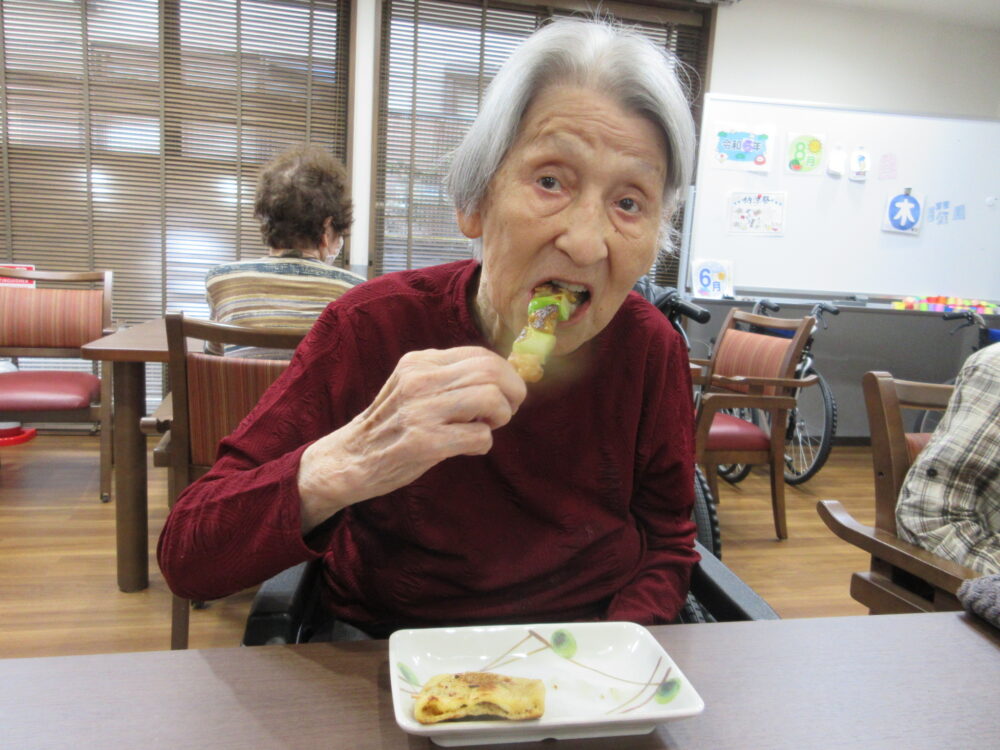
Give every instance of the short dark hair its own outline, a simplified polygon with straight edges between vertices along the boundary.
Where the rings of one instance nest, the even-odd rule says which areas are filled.
[[[260,222],[262,238],[270,249],[302,250],[318,246],[323,238],[325,220],[330,217],[333,230],[340,235],[346,235],[352,221],[352,203],[350,198],[347,173],[343,164],[324,148],[316,145],[302,144],[283,150],[262,168],[257,185],[254,208],[255,216]]]

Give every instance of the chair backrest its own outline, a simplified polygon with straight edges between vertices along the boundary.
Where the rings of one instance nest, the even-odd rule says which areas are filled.
[[[63,357],[80,357],[80,346],[111,332],[112,271],[58,272],[0,268],[0,278],[25,279],[46,283],[44,288],[29,288],[0,286],[0,355],[9,356]]]
[[[875,489],[876,513],[875,527],[896,536],[895,508],[904,479],[911,465],[930,438],[930,433],[907,433],[904,426],[903,409],[945,410],[954,389],[952,385],[934,384],[894,379],[888,372],[873,371],[865,374],[861,380],[870,431]]]
[[[721,327],[707,374],[710,379],[712,375],[781,378],[792,378],[804,347],[815,324],[815,318],[808,316],[792,319],[778,318],[756,315],[732,308],[729,312]],[[767,395],[787,395],[790,389],[768,387],[761,392]],[[753,330],[762,327],[771,329],[781,335],[771,335]],[[744,386],[732,386],[731,390],[746,392],[751,389]]]
[[[186,318],[182,313],[169,313],[166,318],[173,411],[169,452],[174,491],[178,492],[211,467],[220,440],[234,430],[253,408],[261,396],[289,365],[288,360],[249,359],[211,355],[187,350],[187,338],[222,344],[234,344],[272,349],[294,349],[307,332],[301,330],[249,328]]]

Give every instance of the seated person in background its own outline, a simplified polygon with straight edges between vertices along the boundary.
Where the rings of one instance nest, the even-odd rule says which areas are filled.
[[[232,594],[305,560],[322,559],[325,603],[331,615],[380,638],[401,627],[609,619],[651,624],[673,621],[685,601],[693,565],[693,409],[687,349],[664,315],[630,289],[653,263],[692,168],[694,125],[671,58],[644,37],[603,22],[561,20],[541,28],[511,55],[489,88],[478,116],[453,156],[449,180],[461,231],[474,241],[476,258],[373,278],[328,307],[298,349],[289,366],[235,432],[222,441],[214,468],[183,492],[170,514],[158,543],[158,563],[175,594],[203,601]],[[526,321],[535,289],[546,282],[579,295],[576,308],[551,304],[554,344],[542,381],[527,386],[506,357]]]
[[[896,513],[898,531],[901,537],[938,555],[987,574],[1000,573],[1000,344],[981,349],[968,358],[959,375],[947,409],[929,442],[908,471],[901,491]]]
[[[223,264],[210,270],[205,282],[212,321],[255,327],[310,328],[327,305],[365,278],[330,265],[341,252],[344,235],[350,229],[352,208],[345,169],[326,149],[314,145],[299,145],[283,151],[261,169],[255,198],[255,212],[269,255],[263,258]],[[288,358],[288,352],[265,352],[256,348],[226,346],[226,355]]]

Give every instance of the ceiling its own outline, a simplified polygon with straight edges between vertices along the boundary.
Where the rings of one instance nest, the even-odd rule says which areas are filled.
[[[798,2],[807,3],[874,8],[878,8],[888,11],[900,11],[927,16],[963,25],[1000,30],[1000,0],[798,0]],[[744,0],[749,6],[754,0]]]

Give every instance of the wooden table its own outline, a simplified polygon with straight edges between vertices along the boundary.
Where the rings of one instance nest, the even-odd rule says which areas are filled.
[[[84,345],[82,351],[84,358],[111,362],[113,387],[115,480],[117,569],[118,587],[125,592],[137,591],[148,587],[148,516],[146,439],[140,428],[140,421],[145,415],[146,384],[145,379],[145,362],[165,362],[169,360],[165,320],[161,318],[124,329]]]
[[[706,701],[706,710],[698,716],[669,722],[648,735],[510,746],[520,748],[707,749],[860,748],[894,750],[997,747],[999,720],[995,702],[1000,679],[1000,632],[963,612],[667,626],[651,629]],[[5,747],[24,748],[262,749],[267,748],[431,748],[430,741],[405,734],[394,722],[386,641],[348,643],[0,660],[0,717]]]

